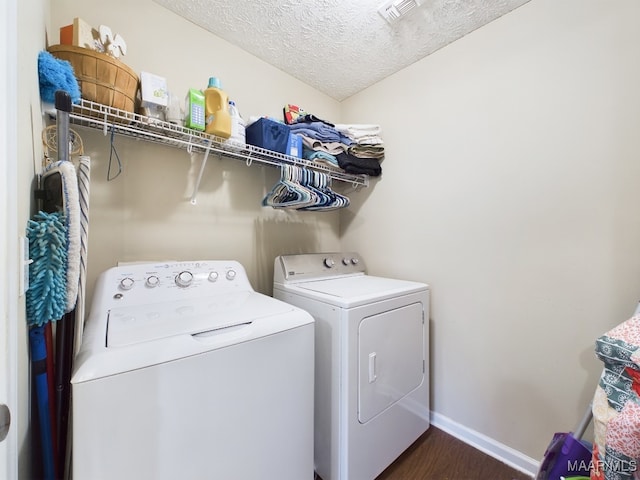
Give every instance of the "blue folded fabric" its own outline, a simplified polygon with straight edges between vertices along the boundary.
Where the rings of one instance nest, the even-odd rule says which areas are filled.
[[[303,158],[312,161],[323,161],[339,167],[338,161],[335,156],[323,151],[318,151],[303,147]]]
[[[292,132],[299,134],[325,142],[339,142],[349,146],[353,141],[339,132],[333,127],[330,126],[323,122],[306,122],[304,123],[296,123],[288,126]]]

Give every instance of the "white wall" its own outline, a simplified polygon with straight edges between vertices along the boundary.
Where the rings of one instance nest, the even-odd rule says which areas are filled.
[[[16,220],[18,224],[9,232],[12,236],[16,232],[23,237],[31,212],[35,162],[39,162],[43,156],[40,135],[43,126],[40,110],[37,61],[38,53],[45,45],[45,23],[48,16],[48,2],[44,0],[26,0],[17,2],[17,31],[18,35],[17,56],[17,89],[15,102],[17,106],[17,160],[15,166],[11,170],[17,178],[12,179],[16,186],[17,197],[13,199],[9,207],[12,211],[10,217]],[[31,478],[31,446],[28,432],[30,419],[29,404],[29,363],[27,329],[24,305],[24,296],[17,298],[11,298],[10,302],[16,302],[17,317],[10,320],[16,322],[10,329],[17,354],[17,388],[18,402],[16,411],[12,411],[12,427],[17,429],[19,464],[19,478]],[[9,246],[12,250],[9,270],[6,274],[6,280],[14,286],[12,291],[17,292],[20,258],[17,250],[18,238],[9,238]],[[10,163],[16,159],[7,159]]]
[[[602,367],[593,354],[595,338],[630,316],[640,296],[640,189],[636,188],[640,174],[640,58],[638,54],[640,5],[636,0],[535,0],[342,103],[346,123],[381,123],[387,150],[381,181],[355,198],[354,206],[342,216],[342,248],[361,251],[372,273],[424,281],[432,286],[432,406],[435,413],[539,460],[554,431],[571,431],[588,406]]]
[[[261,201],[280,175],[273,167],[252,166],[248,168],[241,162],[211,157],[208,162],[195,207],[188,202],[203,156],[190,157],[185,151],[118,138],[116,142],[117,151],[124,164],[124,174],[110,182],[106,181],[109,156],[109,141],[99,133],[82,130],[81,135],[92,159],[91,214],[88,284],[90,290],[98,273],[120,261],[163,259],[236,259],[244,265],[255,288],[265,293],[271,293],[273,258],[279,253],[338,249],[339,245],[339,213],[301,213],[278,211],[261,206]],[[184,97],[189,87],[205,88],[210,76],[220,77],[223,88],[236,103],[244,117],[266,115],[282,118],[282,108],[287,103],[302,105],[327,118],[337,118],[340,111],[337,102],[209,33],[149,0],[135,2],[116,0],[109,3],[107,9],[102,1],[52,0],[52,12],[49,33],[49,44],[59,43],[58,29],[79,16],[94,27],[104,24],[125,38],[129,50],[123,61],[137,72],[146,71],[166,77],[171,91]]]

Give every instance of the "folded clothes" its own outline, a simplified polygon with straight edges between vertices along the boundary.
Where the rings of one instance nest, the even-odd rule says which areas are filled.
[[[303,146],[303,158],[310,160],[317,160],[321,159],[330,162],[335,163],[336,167],[339,165],[335,156],[326,152],[313,150]]]
[[[384,147],[369,146],[354,144],[348,148],[347,152],[352,155],[361,158],[372,158],[380,160],[384,160]]]
[[[307,113],[303,113],[301,112],[292,123],[313,122],[321,122],[331,127],[335,127],[335,125],[334,124],[327,121],[323,120],[312,114]]]
[[[333,155],[344,152],[348,149],[348,146],[340,142],[323,142],[314,138],[301,134],[303,145],[310,149],[318,151],[323,151]]]
[[[371,176],[377,176],[381,175],[382,171],[381,167],[378,161],[374,159],[364,158],[359,158],[349,154],[350,153],[341,153],[336,156],[339,165],[346,173],[359,174],[365,174]]]
[[[289,126],[292,132],[298,134],[303,135],[325,142],[339,142],[348,145],[352,144],[352,140],[340,133],[333,127],[321,122],[305,122],[301,123],[295,123]]]
[[[365,136],[359,137],[356,139],[352,139],[355,144],[362,145],[383,145],[383,141],[381,137],[377,136],[370,136]]]
[[[337,158],[333,155],[320,151],[316,151],[308,149],[303,147],[303,158],[326,167],[339,170],[340,168]]]

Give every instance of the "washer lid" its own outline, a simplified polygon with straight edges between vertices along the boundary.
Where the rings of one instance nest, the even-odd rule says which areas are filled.
[[[255,292],[241,291],[187,300],[158,303],[146,305],[113,308],[109,310],[106,340],[106,347],[121,347],[183,334],[192,335],[249,323],[260,318],[286,313],[292,310],[292,306]]]
[[[297,283],[294,287],[311,296],[320,297],[331,303],[346,307],[351,307],[418,291],[428,289],[427,285],[422,283],[365,275],[355,275],[322,280]]]

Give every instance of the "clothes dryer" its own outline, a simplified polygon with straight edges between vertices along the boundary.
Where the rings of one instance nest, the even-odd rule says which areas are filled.
[[[274,297],[308,311],[315,318],[315,438],[314,457],[316,472],[324,480],[373,480],[429,427],[429,389],[428,334],[429,288],[426,284],[367,275],[364,262],[357,253],[329,253],[278,256],[274,264]]]
[[[72,380],[73,478],[98,480],[105,479],[201,480],[207,478],[243,480],[268,479],[309,480],[313,479],[313,318],[305,311],[252,290],[243,266],[233,261],[201,261],[130,265],[111,268],[99,277]]]

